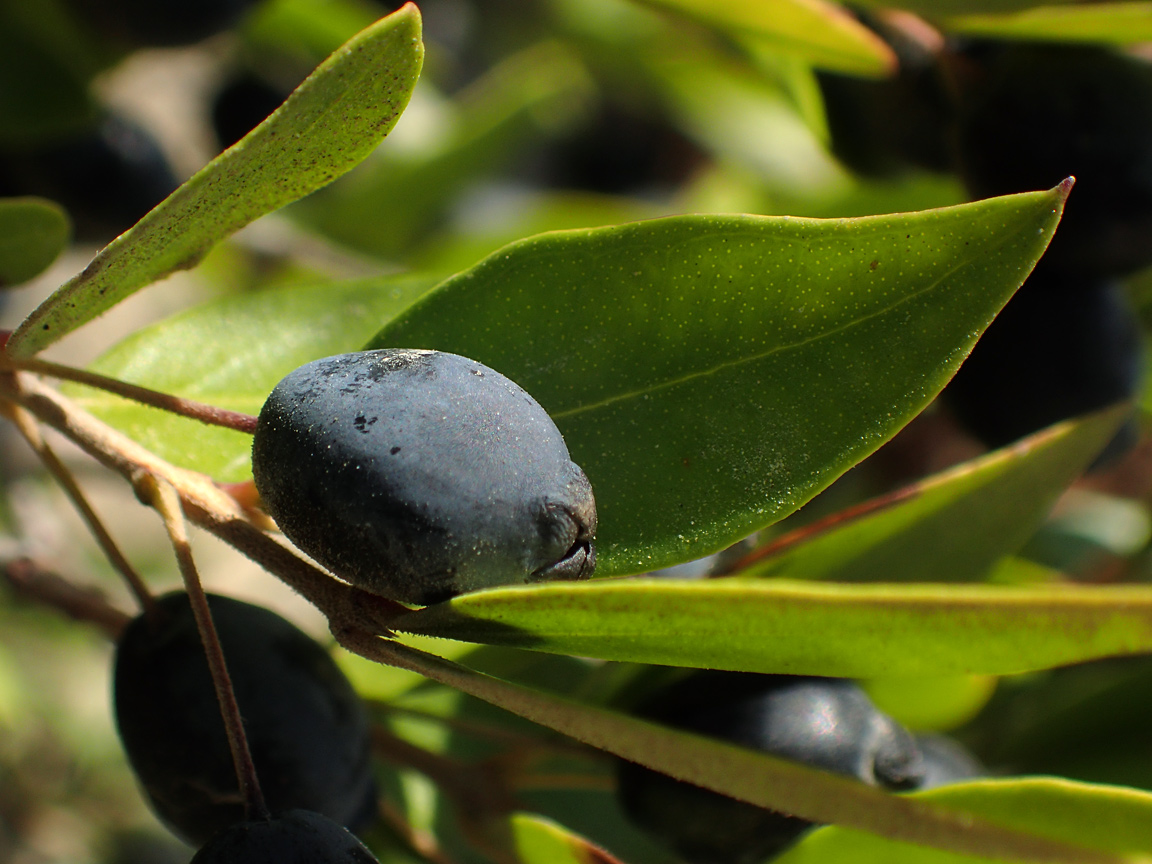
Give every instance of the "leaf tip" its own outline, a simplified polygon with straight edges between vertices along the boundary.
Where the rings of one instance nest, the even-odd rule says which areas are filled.
[[[422,22],[422,16],[418,6],[410,0],[394,12],[391,16],[400,17],[405,17],[412,18],[414,23],[418,25]]]
[[[1066,201],[1072,189],[1076,182],[1075,176],[1070,175],[1057,185],[1054,190],[1059,198],[1062,206]]]

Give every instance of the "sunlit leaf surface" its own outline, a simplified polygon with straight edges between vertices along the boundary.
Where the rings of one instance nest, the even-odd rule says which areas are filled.
[[[421,18],[415,6],[410,3],[357,35],[317,68],[294,92],[285,104],[235,146],[220,155],[98,254],[83,272],[64,285],[25,320],[10,339],[8,349],[15,355],[26,356],[41,350],[145,286],[173,272],[195,266],[214,245],[253,220],[322,187],[360,162],[394,126],[411,94],[422,65]]]

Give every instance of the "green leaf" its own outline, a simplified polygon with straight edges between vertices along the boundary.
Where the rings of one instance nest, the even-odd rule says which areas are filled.
[[[1053,774],[1093,782],[1152,789],[1152,740],[1147,734],[1148,718],[1152,709],[1152,655],[1071,666],[1049,672],[1003,679],[993,700],[963,732],[988,765],[1011,765],[1021,773]]]
[[[930,19],[937,19],[946,15],[961,15],[982,13],[999,14],[1039,7],[1072,4],[1080,0],[1020,0],[858,0],[857,5],[868,8],[897,8],[915,12]]]
[[[385,257],[401,257],[439,221],[465,186],[514,160],[522,142],[544,132],[541,118],[573,110],[590,88],[586,70],[569,50],[554,42],[544,42],[508,57],[453,99],[450,121],[437,139],[418,149],[384,148],[343,181],[297,204],[291,211],[292,217],[352,248]]]
[[[1005,39],[1107,43],[1126,45],[1149,41],[1152,37],[1152,2],[1113,2],[1081,6],[1044,6],[1014,13],[955,16],[945,19],[944,24],[951,31],[968,35]]]
[[[553,416],[595,489],[600,522],[597,544],[601,573],[635,573],[694,559],[718,550],[793,511],[894,434],[941,390],[982,331],[1023,280],[1047,244],[1061,211],[1063,191],[1057,189],[913,214],[833,220],[743,216],[685,216],[605,228],[550,233],[512,244],[439,287],[380,331],[370,347],[421,347],[455,352],[486,364],[521,384]]]
[[[90,367],[94,372],[250,415],[258,413],[269,392],[284,375],[312,359],[357,350],[373,331],[430,287],[431,280],[417,276],[375,278],[270,290],[253,294],[229,295],[142,329],[107,352]],[[212,427],[79,385],[67,385],[66,390],[84,408],[172,463],[206,473],[221,481],[238,481],[250,477],[251,436],[223,428]]]
[[[552,820],[534,814],[518,812],[513,814],[509,819],[516,855],[523,864],[619,864],[618,860],[604,850]]]
[[[859,682],[877,707],[906,727],[914,731],[947,731],[961,726],[974,718],[988,702],[996,689],[998,678],[986,675],[958,675],[954,676],[884,678],[868,679]]]
[[[21,3],[16,0],[0,0],[0,82],[0,141],[6,148],[19,154],[22,149],[38,147],[43,141],[79,133],[96,121],[98,111],[87,90],[86,45],[71,43],[67,27],[52,26],[66,23],[54,19],[52,3]]]
[[[642,0],[648,5],[671,10],[721,30],[763,41],[779,50],[800,55],[814,65],[860,75],[883,76],[895,71],[896,59],[890,48],[875,34],[838,6],[818,0],[775,0],[769,3],[758,0]]]
[[[178,270],[193,267],[213,245],[255,219],[324,186],[362,160],[393,127],[411,95],[423,58],[420,16],[414,5],[408,4],[351,39],[306,79],[280,108],[238,144],[221,154],[131,228],[102,250],[83,272],[60,288],[21,324],[7,345],[15,356],[30,356],[120,302],[140,288]]]
[[[941,788],[912,796],[919,800],[929,800],[994,820],[999,824],[1043,836],[1121,854],[1140,853],[1139,861],[1152,852],[1152,794],[1127,788],[1090,785],[1051,777],[976,781]],[[828,827],[818,830],[774,860],[774,864],[974,864],[988,864],[985,857],[942,853],[840,827]]]
[[[773,197],[781,195],[811,203],[826,200],[852,184],[851,180],[801,113],[796,95],[779,76],[773,76],[745,62],[736,62],[717,51],[674,53],[657,49],[644,52],[646,72],[656,80],[681,129],[702,145],[719,163],[740,166],[753,175],[755,185],[766,185]],[[761,54],[777,53],[769,47],[750,45],[747,50]],[[823,97],[819,97],[819,116],[823,119]],[[768,139],[774,143],[769,148],[763,145]]]
[[[64,210],[53,202],[36,198],[0,198],[0,289],[29,280],[47,268],[66,247],[70,236],[70,223]]]
[[[402,616],[392,625],[400,631],[604,659],[757,672],[859,677],[1005,674],[1041,669],[1103,657],[1152,651],[1152,589],[1142,586],[853,585],[730,578],[697,582],[651,579],[625,579],[501,588],[473,593]]]
[[[846,581],[923,581],[942,582],[981,579],[998,559],[1019,549],[1035,530],[1059,495],[1104,447],[1132,409],[1126,406],[1079,421],[1062,423],[1005,448],[855,508],[856,513],[840,513],[797,530],[752,553],[733,569],[744,575]]]
[[[851,779],[694,734],[687,733],[485,675],[389,640],[364,637],[356,642],[356,650],[372,659],[419,673],[595,747],[676,777],[760,806],[787,812],[817,822],[841,824],[887,837],[963,853],[985,855],[1009,861],[1077,862],[1117,862],[1125,858],[1087,849],[1080,840],[1062,842],[1006,828],[967,811],[965,802],[944,807],[929,800],[897,796]]]
[[[242,22],[240,35],[248,52],[260,57],[267,57],[268,62],[283,62],[285,53],[310,67],[331,53],[361,30],[372,24],[378,16],[380,7],[352,0],[271,0],[259,4]]]

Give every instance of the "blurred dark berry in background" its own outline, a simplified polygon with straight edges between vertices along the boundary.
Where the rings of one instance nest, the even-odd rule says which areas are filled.
[[[1140,326],[1122,285],[1112,280],[1081,277],[1043,260],[985,333],[943,393],[943,399],[963,426],[990,448],[997,448],[1058,421],[1135,397],[1141,382],[1144,356]],[[1135,424],[1128,424],[1114,446],[1134,443]]]
[[[96,127],[74,135],[43,141],[33,148],[0,151],[0,195],[37,195],[57,201],[68,210],[78,239],[105,241],[121,233],[171,193],[179,184],[160,147],[147,131],[123,118],[109,115]]]

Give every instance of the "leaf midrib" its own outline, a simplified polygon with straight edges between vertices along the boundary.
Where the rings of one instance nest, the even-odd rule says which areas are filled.
[[[592,403],[583,404],[572,408],[551,412],[553,419],[564,419],[596,411],[622,401],[638,398],[691,381],[717,375],[726,370],[761,361],[775,354],[801,348],[834,336],[892,312],[905,303],[909,303],[934,290],[960,270],[971,265],[977,258],[1002,247],[1010,238],[1014,238],[1024,229],[1020,229],[979,256],[974,252],[925,286],[913,292],[904,295],[890,304],[831,328],[795,341],[776,345],[765,351],[722,362],[708,369],[692,372],[653,383],[644,387],[609,396]]]

